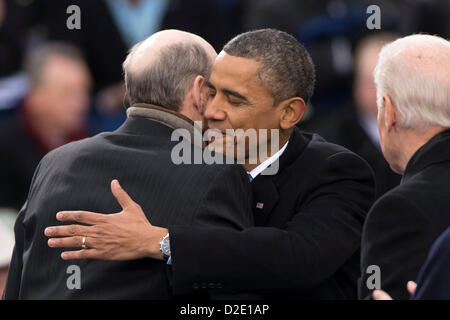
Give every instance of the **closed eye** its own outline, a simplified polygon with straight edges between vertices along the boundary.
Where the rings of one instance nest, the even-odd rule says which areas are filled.
[[[238,106],[242,105],[242,102],[238,101],[233,101],[229,99],[228,98],[228,103],[234,106]]]

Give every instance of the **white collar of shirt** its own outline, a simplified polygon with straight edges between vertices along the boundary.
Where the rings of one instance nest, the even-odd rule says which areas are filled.
[[[380,148],[380,141],[379,137],[377,124],[377,120],[371,117],[365,116],[359,116],[359,120],[361,125],[363,129],[369,137],[373,144],[378,147]]]
[[[247,173],[251,175],[252,179],[254,179],[263,171],[279,158],[283,153],[285,150],[287,146],[289,141],[287,142],[286,142],[284,146],[274,154],[256,167],[254,169]]]

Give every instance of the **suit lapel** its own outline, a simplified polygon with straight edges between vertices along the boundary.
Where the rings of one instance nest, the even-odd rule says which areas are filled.
[[[289,179],[290,177],[283,177],[283,170],[291,165],[302,153],[312,137],[308,138],[301,133],[298,128],[294,128],[293,132],[289,140],[289,144],[284,152],[278,160],[272,164],[272,166],[278,164],[278,173],[274,175],[269,175],[265,174],[269,170],[270,166],[266,169],[252,181],[253,197],[253,209],[256,226],[266,226],[272,213],[274,212],[279,201],[279,190],[284,179]]]
[[[258,175],[252,182],[253,196],[253,210],[255,221],[256,226],[261,226],[265,225],[272,211],[278,202],[279,198],[278,191],[273,180],[273,176],[262,175]]]

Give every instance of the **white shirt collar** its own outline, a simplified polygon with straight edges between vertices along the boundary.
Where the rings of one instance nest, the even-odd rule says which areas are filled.
[[[379,137],[377,124],[377,120],[367,116],[359,116],[359,120],[362,127],[365,132],[369,137],[373,144],[380,148],[380,141]]]
[[[264,161],[252,170],[251,171],[246,173],[251,174],[252,179],[254,179],[263,171],[279,158],[283,153],[285,150],[287,146],[289,141],[287,141],[283,147],[270,157]]]

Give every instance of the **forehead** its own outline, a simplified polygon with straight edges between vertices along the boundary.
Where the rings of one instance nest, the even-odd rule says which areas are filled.
[[[211,83],[218,89],[223,88],[232,89],[238,91],[243,94],[251,93],[254,90],[265,90],[258,76],[259,69],[261,65],[256,60],[248,58],[237,57],[229,55],[222,51],[217,57],[214,64],[210,79]]]
[[[51,84],[58,85],[72,81],[83,81],[88,82],[90,78],[89,72],[86,66],[82,62],[54,55],[48,58],[42,67],[40,75],[41,81],[47,83]]]

